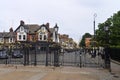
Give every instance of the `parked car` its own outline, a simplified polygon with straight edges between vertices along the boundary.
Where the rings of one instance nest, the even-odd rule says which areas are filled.
[[[23,54],[19,51],[21,50],[14,50],[12,54],[12,58],[23,58]]]
[[[0,53],[0,59],[8,59],[8,56],[5,50],[1,50]]]

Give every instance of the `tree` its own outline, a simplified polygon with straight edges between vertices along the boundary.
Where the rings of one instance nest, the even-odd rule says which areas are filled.
[[[119,11],[105,21],[104,23],[100,23],[98,26],[98,29],[96,31],[96,39],[99,44],[99,45],[103,45],[106,44],[106,39],[105,41],[106,37],[106,34],[104,28],[105,26],[109,26],[109,34],[108,32],[109,36],[109,42],[111,46],[120,46],[120,11]]]
[[[82,37],[82,38],[79,44],[80,47],[85,47],[85,38],[91,38],[93,36],[89,33],[85,33]]]

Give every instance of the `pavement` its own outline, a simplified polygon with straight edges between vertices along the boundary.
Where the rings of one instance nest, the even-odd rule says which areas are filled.
[[[101,68],[94,68],[83,67],[81,68],[77,67],[73,67],[63,66],[59,67],[47,66],[49,67],[41,66],[30,66],[14,65],[0,65],[0,80],[120,80],[120,66],[119,64],[111,63],[111,66],[112,72],[109,72],[108,70]]]

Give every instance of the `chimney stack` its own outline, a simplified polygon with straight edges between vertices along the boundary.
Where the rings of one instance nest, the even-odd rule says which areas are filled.
[[[24,21],[22,19],[20,22],[20,25],[24,26],[22,25],[24,25]]]
[[[9,30],[9,32],[13,32],[13,29],[12,26]]]
[[[49,29],[49,23],[46,23],[47,28]]]

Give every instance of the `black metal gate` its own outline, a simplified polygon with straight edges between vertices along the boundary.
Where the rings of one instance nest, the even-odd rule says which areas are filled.
[[[76,52],[69,52],[69,53],[67,52],[60,54],[59,58],[60,56],[59,60],[61,65],[64,66],[79,66],[80,60],[79,52],[75,51]]]
[[[60,54],[59,59],[59,64],[62,66],[69,66],[84,67],[104,67],[104,59],[102,59],[101,54],[100,56],[99,51],[96,50],[95,54],[93,50],[93,52],[88,52],[90,51],[83,49],[85,50],[75,50],[70,52],[64,51],[64,52]]]
[[[47,42],[39,41],[40,42],[35,42],[37,43],[32,45],[33,47],[33,49],[30,49],[29,54],[29,61],[31,65],[42,65],[49,66],[47,65],[52,66],[58,66],[59,62],[59,50],[60,49],[56,48],[51,47],[53,48],[50,47],[51,44]]]
[[[11,51],[8,49],[10,52],[9,57],[6,59],[0,59],[0,64],[18,64],[16,65],[20,64],[27,65],[32,65],[36,66],[37,65],[54,66],[58,67],[59,66],[67,66],[84,67],[104,67],[105,65],[105,61],[102,56],[103,53],[104,55],[104,50],[100,50],[94,49],[95,50],[79,49],[73,50],[71,51],[63,50],[63,52],[60,51],[60,47],[55,44],[56,43],[51,43],[51,44],[48,42],[36,42],[34,43],[22,43],[19,45],[16,44],[16,47],[11,49]],[[23,57],[16,57],[18,58],[12,57],[12,55],[15,50],[21,51],[19,52],[22,53]],[[19,53],[18,51],[17,53]]]

